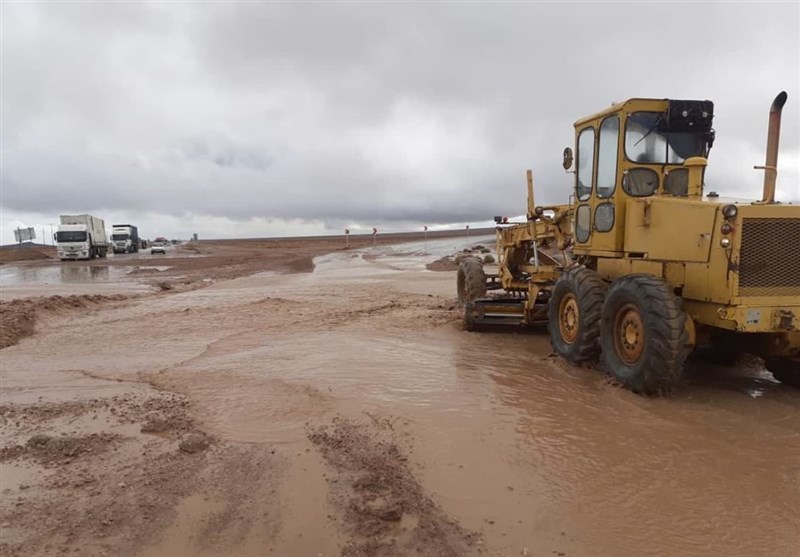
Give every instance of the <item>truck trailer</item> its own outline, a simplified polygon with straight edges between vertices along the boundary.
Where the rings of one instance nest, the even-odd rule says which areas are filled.
[[[103,219],[85,214],[83,215],[60,215],[60,222],[55,237],[59,259],[63,261],[67,260],[90,259],[97,257],[105,257],[109,246]]]
[[[112,244],[114,253],[135,253],[139,251],[140,242],[137,227],[129,224],[114,224],[112,227]]]

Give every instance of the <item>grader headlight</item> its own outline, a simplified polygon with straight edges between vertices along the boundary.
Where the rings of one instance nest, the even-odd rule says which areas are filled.
[[[729,204],[723,207],[722,212],[723,216],[727,219],[734,219],[738,213],[738,209],[736,205]]]

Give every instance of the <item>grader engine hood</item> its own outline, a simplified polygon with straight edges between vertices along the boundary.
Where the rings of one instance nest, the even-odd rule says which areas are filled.
[[[761,301],[800,299],[800,206],[785,204],[754,204],[750,202],[737,203],[705,199],[697,200],[663,197],[626,200],[624,249],[628,257],[655,262],[663,262],[667,273],[674,285],[682,288],[685,298],[728,304],[737,299],[757,299]]]

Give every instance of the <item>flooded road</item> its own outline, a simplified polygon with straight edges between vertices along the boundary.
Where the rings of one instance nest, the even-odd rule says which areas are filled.
[[[642,398],[612,385],[598,371],[571,367],[551,357],[546,331],[471,333],[461,330],[455,300],[454,273],[425,271],[425,263],[465,247],[463,241],[450,239],[318,256],[314,273],[287,275],[267,273],[225,281],[194,291],[145,298],[123,307],[51,320],[47,329],[3,351],[3,403],[95,397],[135,384],[186,395],[201,430],[234,447],[267,447],[287,461],[267,487],[281,508],[252,507],[252,512],[280,513],[280,520],[267,520],[274,530],[267,538],[257,527],[211,552],[185,539],[207,519],[202,498],[184,498],[164,536],[132,555],[257,554],[268,548],[278,555],[339,555],[356,534],[338,514],[331,477],[337,477],[328,452],[322,460],[309,440],[309,430],[342,419],[381,426],[408,455],[410,471],[442,513],[481,538],[469,551],[449,548],[447,554],[613,556],[796,555],[800,542],[800,393],[777,383],[757,365],[735,370],[695,366],[687,383],[675,396],[665,399]],[[399,529],[415,530],[430,517],[419,513],[406,522],[407,509]]]

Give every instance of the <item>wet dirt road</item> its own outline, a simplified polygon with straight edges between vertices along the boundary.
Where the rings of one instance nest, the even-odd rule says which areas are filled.
[[[776,383],[755,363],[732,371],[695,364],[685,387],[670,399],[644,399],[614,386],[596,371],[570,367],[552,358],[545,333],[467,333],[460,329],[454,301],[454,273],[425,271],[425,263],[463,247],[450,239],[317,257],[315,272],[291,275],[266,273],[219,282],[203,289],[149,296],[89,313],[52,317],[31,337],[2,351],[4,445],[23,442],[34,433],[109,431],[120,437],[112,457],[45,464],[41,469],[22,458],[3,461],[3,544],[24,554],[49,554],[81,548],[84,554],[105,554],[98,537],[112,539],[118,554],[145,555],[428,555],[520,555],[621,556],[796,555],[800,542],[800,393]],[[77,512],[122,513],[100,529],[76,523],[68,536],[56,520],[49,542],[27,531],[48,512],[38,501],[61,502]],[[109,500],[132,487],[140,494],[172,485],[183,487],[146,504],[157,525],[118,510]],[[116,479],[143,452],[181,457],[182,476],[162,460],[152,466],[152,477]],[[185,425],[149,438],[138,429],[153,407]],[[169,452],[197,431],[208,436],[212,447],[204,452]],[[102,492],[84,499],[69,467],[82,467]],[[54,408],[52,415],[30,411],[35,425],[17,424],[15,407],[32,408],[37,404]],[[180,396],[180,416],[150,401]],[[86,400],[95,416],[62,408]],[[122,408],[128,421],[109,416],[112,408]],[[27,508],[33,509],[26,521],[12,516]],[[52,482],[66,476],[71,491]],[[96,400],[113,401],[98,410]],[[104,485],[102,475],[116,478]]]

